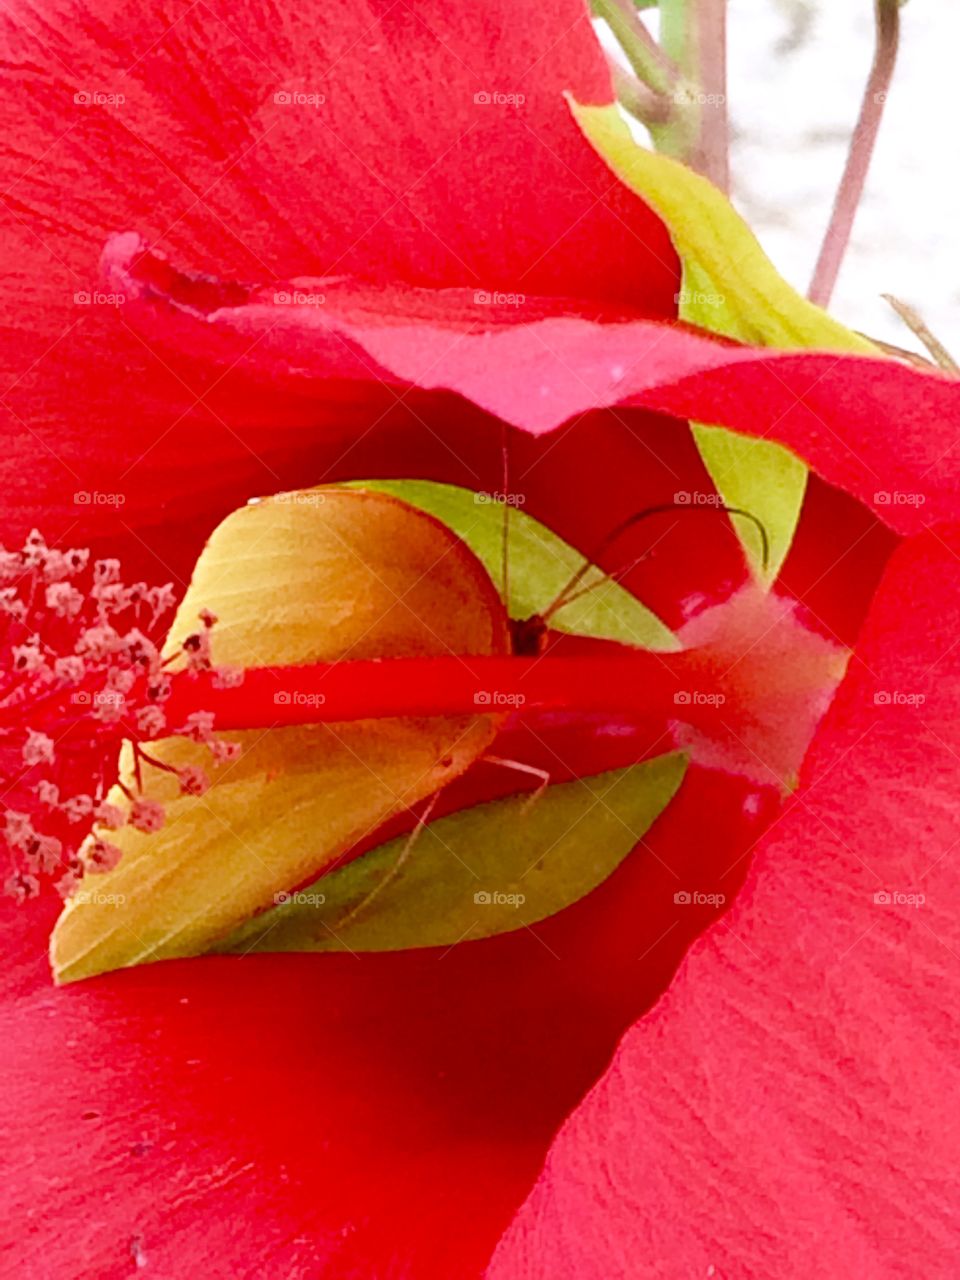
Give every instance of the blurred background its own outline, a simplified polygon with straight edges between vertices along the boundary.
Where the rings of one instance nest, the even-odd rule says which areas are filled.
[[[873,54],[873,0],[729,0],[729,101],[732,131],[733,199],[782,273],[802,292],[806,292],[844,161]],[[901,11],[901,52],[866,190],[831,308],[845,323],[880,338],[917,349],[917,343],[879,295],[889,292],[914,305],[953,354],[960,358],[960,74],[960,5],[910,0]]]

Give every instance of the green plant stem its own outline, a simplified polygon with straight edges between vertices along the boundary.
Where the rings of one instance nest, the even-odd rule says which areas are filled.
[[[656,93],[671,96],[676,92],[681,80],[679,69],[657,44],[639,17],[632,0],[592,0],[592,12],[605,21],[618,41],[638,79]]]
[[[727,108],[726,32],[727,0],[660,0],[660,43],[663,52],[679,70],[682,78],[676,120],[666,132],[665,145],[660,147],[699,172],[725,193],[729,191],[729,126]]]
[[[608,56],[608,63],[613,80],[614,90],[622,107],[648,128],[656,142],[661,127],[669,123],[672,113],[672,105],[669,99],[653,90],[627,71],[615,58]]]

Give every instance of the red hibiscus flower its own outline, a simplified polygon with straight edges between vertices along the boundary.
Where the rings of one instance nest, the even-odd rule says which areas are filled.
[[[703,1268],[789,1273],[776,1250],[810,1260],[829,1233],[833,1265],[894,1274],[911,1195],[916,1272],[935,1274],[948,1237],[949,1135],[937,1131],[953,1030],[944,993],[957,958],[949,913],[953,533],[944,528],[901,546],[869,508],[878,507],[900,536],[955,517],[957,385],[892,363],[818,353],[773,354],[719,341],[674,323],[679,267],[663,224],[610,174],[580,134],[562,97],[608,102],[608,76],[580,3],[381,3],[234,10],[217,4],[6,13],[2,42],[17,90],[5,98],[4,544],[16,547],[35,524],[54,542],[108,547],[150,578],[185,583],[209,531],[250,496],[351,477],[411,475],[495,490],[504,438],[531,512],[586,552],[629,515],[684,491],[716,494],[685,422],[689,416],[788,443],[816,471],[778,588],[801,601],[810,627],[852,644],[883,572],[863,651],[812,747],[802,787],[766,837],[734,914],[698,945],[664,1002],[634,1031],[549,1158],[544,1177],[495,1256],[499,1274],[630,1274],[636,1258],[667,1275]],[[53,909],[4,910],[5,1214],[9,1273],[56,1277],[127,1275],[479,1275],[536,1177],[557,1129],[605,1069],[621,1035],[656,999],[716,907],[674,902],[678,884],[722,882],[732,898],[775,799],[749,778],[694,764],[643,847],[591,895],[533,929],[455,948],[382,955],[212,957],[141,968],[54,990],[44,958]],[[653,560],[641,560],[623,580],[671,626],[684,622],[690,597],[721,602],[748,579],[736,542],[677,520]],[[608,739],[590,727],[537,736],[517,725],[512,753],[574,777],[608,767]],[[924,817],[922,858],[885,807],[895,786]],[[932,920],[894,900],[878,917],[872,894],[915,895],[929,870]],[[875,711],[873,690],[928,697]],[[885,506],[878,493],[923,493],[925,506]],[[603,562],[621,567],[628,549],[608,547]]]

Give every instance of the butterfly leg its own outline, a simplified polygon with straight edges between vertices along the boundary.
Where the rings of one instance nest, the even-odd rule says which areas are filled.
[[[540,782],[536,789],[532,792],[521,808],[521,816],[525,816],[540,798],[552,779],[549,772],[532,765],[511,759],[488,754],[481,757],[484,762],[496,765],[538,778]]]
[[[431,797],[418,817],[416,824],[410,832],[401,849],[393,865],[373,888],[365,895],[363,899],[337,920],[334,927],[338,930],[348,925],[365,912],[390,884],[394,882],[409,859],[418,839],[428,823],[437,803],[440,792],[436,791]]]

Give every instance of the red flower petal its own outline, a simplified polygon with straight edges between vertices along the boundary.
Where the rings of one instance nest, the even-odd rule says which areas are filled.
[[[4,1154],[10,1169],[0,1184],[0,1219],[9,1225],[4,1242],[22,1270],[54,1280],[102,1280],[131,1274],[131,1248],[142,1252],[159,1275],[258,1274],[416,1275],[420,1280],[477,1274],[534,1176],[554,1130],[605,1064],[620,1032],[661,991],[689,940],[714,911],[673,904],[675,887],[709,880],[731,864],[730,893],[743,873],[743,853],[763,816],[754,799],[720,776],[694,769],[644,845],[600,890],[536,929],[454,949],[393,955],[217,958],[154,966],[59,990],[40,987],[0,1006],[0,1031],[9,1078],[3,1093]],[[707,847],[695,835],[707,807],[717,824]]]
[[[677,261],[659,218],[611,177],[571,120],[562,91],[593,102],[611,99],[609,77],[582,0],[503,0],[463,7],[438,2],[282,3],[269,12],[225,3],[133,6],[110,0],[94,14],[63,1],[46,10],[43,22],[17,2],[0,16],[0,50],[17,86],[3,101],[4,194],[1,211],[7,287],[0,302],[0,359],[5,397],[4,539],[42,523],[52,538],[74,524],[75,539],[139,527],[162,562],[177,539],[194,549],[220,516],[250,496],[309,479],[310,446],[322,431],[358,437],[395,399],[378,387],[324,388],[323,405],[282,395],[273,383],[252,388],[241,367],[225,375],[170,357],[130,331],[124,306],[75,303],[75,295],[95,292],[100,251],[111,232],[131,227],[194,268],[229,280],[334,273],[431,287],[500,288],[552,295],[564,290],[638,306],[650,314],[675,315]],[[520,105],[474,101],[482,93],[522,94]],[[299,93],[323,94],[322,106],[275,100]],[[120,495],[115,504],[73,499],[76,494]]]
[[[801,515],[792,545],[777,580],[777,591],[794,596],[803,602],[808,620],[847,647],[852,649],[888,559],[899,540],[872,512],[846,494],[827,485],[815,474],[809,475]]]
[[[727,918],[696,945],[662,1003],[626,1038],[610,1070],[558,1139],[540,1182],[500,1248],[491,1276],[595,1277],[648,1275],[946,1275],[959,1245],[960,1074],[956,1062],[960,935],[957,913],[960,684],[960,533],[955,529],[913,540],[895,555],[867,623],[858,658],[810,752],[802,790],[765,839],[743,892]]]
[[[506,421],[535,432],[551,430],[572,416],[601,406],[627,404],[726,426],[787,444],[824,478],[878,511],[899,533],[917,532],[933,520],[957,517],[960,467],[950,453],[960,422],[960,380],[924,373],[893,361],[819,353],[772,352],[742,347],[647,319],[616,325],[566,318],[551,318],[497,332],[451,336],[421,328],[354,329],[353,334],[376,360],[416,385],[453,389]]]
[[[112,240],[105,255],[106,279],[134,299],[128,315],[154,342],[199,353],[221,370],[245,357],[252,372],[290,393],[313,394],[330,379],[374,380],[397,389],[452,390],[500,419],[537,435],[585,412],[620,405],[644,407],[679,418],[713,422],[787,444],[825,479],[875,509],[897,531],[909,534],[957,513],[960,470],[951,450],[960,421],[960,381],[886,359],[750,348],[616,306],[580,299],[529,297],[523,305],[477,303],[471,290],[422,291],[406,287],[315,281],[249,291],[242,301],[230,285],[211,291],[148,253],[135,235]],[[324,300],[296,304],[297,296]]]

